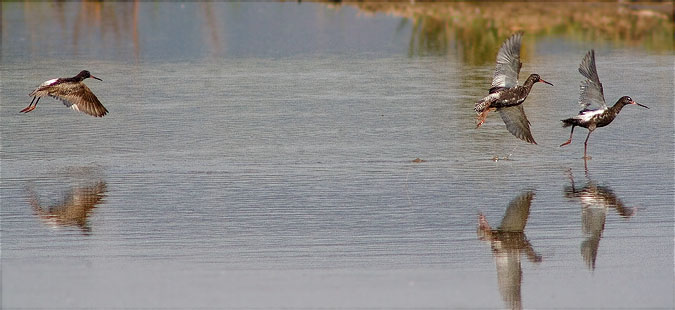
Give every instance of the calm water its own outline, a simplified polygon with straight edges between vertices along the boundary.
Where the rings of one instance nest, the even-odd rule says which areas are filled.
[[[410,24],[390,15],[363,15],[354,8],[301,3],[185,3],[95,4],[3,3],[1,119],[2,308],[395,308],[524,308],[673,307],[673,230],[674,182],[673,55],[554,37],[536,41],[523,66],[523,75],[536,72],[556,86],[537,84],[524,105],[538,145],[528,145],[511,136],[496,113],[479,129],[474,129],[473,102],[486,93],[494,65],[467,65],[456,55],[408,57]],[[579,62],[590,47],[596,49],[598,71],[609,103],[626,94],[651,108],[626,107],[611,126],[597,130],[591,138],[587,168],[581,158],[586,131],[578,128],[571,146],[558,147],[570,134],[558,121],[578,112]],[[85,68],[104,81],[86,80],[111,114],[101,119],[81,115],[46,97],[29,115],[17,113],[31,101],[27,94],[45,79],[72,75]],[[488,235],[477,231],[480,211],[493,228],[527,223],[524,230]],[[127,21],[137,15],[138,25]]]

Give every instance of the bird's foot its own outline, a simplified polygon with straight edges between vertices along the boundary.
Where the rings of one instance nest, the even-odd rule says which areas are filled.
[[[20,111],[20,112],[25,113],[27,113],[34,110],[35,108],[35,106],[29,106],[25,108]]]
[[[486,110],[480,114],[479,115],[477,118],[476,128],[478,128],[485,122],[487,115],[489,111],[490,110]]]
[[[571,139],[568,140],[560,145],[560,147],[562,147],[571,143]]]

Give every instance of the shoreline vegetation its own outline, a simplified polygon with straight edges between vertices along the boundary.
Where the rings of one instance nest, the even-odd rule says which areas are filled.
[[[382,14],[400,19],[396,31],[400,33],[409,32],[408,56],[441,55],[455,55],[466,64],[481,65],[493,62],[495,53],[503,41],[516,31],[525,31],[521,56],[526,61],[533,50],[535,42],[542,39],[555,39],[613,45],[620,47],[635,47],[658,53],[672,54],[674,50],[675,9],[673,1],[655,2],[516,2],[428,2],[369,0],[355,1],[327,1],[317,0],[319,4],[336,10],[346,7],[355,7],[364,18]],[[86,47],[91,34],[99,34],[117,46],[130,46],[135,59],[140,59],[141,50],[141,35],[139,27],[140,1],[126,2],[83,1],[78,3],[60,2],[38,2],[26,1],[22,3],[2,2],[2,11],[16,12],[17,6],[23,6],[23,12],[30,12],[31,20],[49,19],[55,22],[74,51]],[[224,19],[215,12],[215,2],[198,2],[197,18],[201,26],[203,41],[213,57],[221,56],[227,43],[223,35]],[[40,50],[40,43],[47,35],[43,28],[34,23],[29,23],[27,37],[31,43],[31,50]],[[66,18],[66,10],[78,9],[73,19]],[[3,34],[11,33],[3,19]],[[231,3],[235,8],[238,3]]]
[[[524,59],[536,39],[544,37],[556,37],[578,41],[591,41],[617,45],[641,47],[649,51],[672,52],[674,48],[674,35],[673,2],[514,2],[499,3],[471,2],[400,2],[360,1],[358,2],[325,2],[329,7],[353,6],[366,16],[373,16],[379,14],[401,17],[401,28],[410,22],[412,28],[408,52],[409,56],[437,54],[441,55],[454,52],[460,55],[462,60],[470,64],[483,64],[494,60],[494,52],[505,38],[517,31],[524,31],[527,35],[524,39]]]

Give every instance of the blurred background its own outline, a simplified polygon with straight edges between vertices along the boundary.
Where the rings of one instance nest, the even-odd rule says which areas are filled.
[[[327,51],[344,52],[355,49],[356,42],[371,45],[364,41],[389,39],[407,43],[403,45],[387,43],[394,50],[405,47],[408,56],[449,55],[470,64],[482,64],[493,61],[494,53],[505,37],[516,31],[526,31],[524,54],[525,59],[535,41],[546,39],[601,43],[619,47],[635,47],[658,53],[670,53],[673,49],[673,2],[508,2],[499,4],[475,2],[419,2],[397,1],[319,2],[313,5],[298,3],[295,8],[288,4],[268,2],[255,7],[236,2],[223,3],[213,2],[184,3],[176,5],[170,3],[129,1],[125,2],[86,1],[82,2],[2,2],[3,56],[14,55],[20,50],[23,57],[36,57],[63,53],[76,56],[96,51],[100,58],[123,57],[131,61],[147,60],[159,57],[199,56],[204,57],[224,57],[245,54],[279,56],[272,48],[277,44],[297,44],[295,52]],[[364,19],[382,20],[383,15],[399,20],[396,25],[386,30],[381,22],[378,28],[363,29]],[[331,16],[350,15],[354,9],[358,15],[354,18],[345,16],[336,23]],[[383,39],[374,40],[369,34],[376,33]],[[340,31],[340,36],[326,35]]]

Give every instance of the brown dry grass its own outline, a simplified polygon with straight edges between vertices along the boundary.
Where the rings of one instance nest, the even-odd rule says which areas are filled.
[[[673,51],[673,2],[657,3],[576,2],[510,2],[506,3],[484,2],[456,2],[426,3],[365,1],[367,2],[348,2],[342,5],[353,5],[366,15],[382,13],[405,18],[412,23],[412,33],[409,50],[410,54],[446,53],[453,48],[469,63],[480,63],[492,60],[494,52],[503,40],[515,31],[525,31],[530,39],[538,37],[555,36],[577,40],[598,41],[627,46],[640,46],[648,50],[665,51]]]

